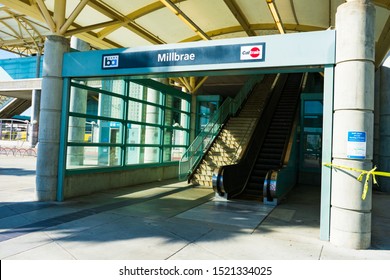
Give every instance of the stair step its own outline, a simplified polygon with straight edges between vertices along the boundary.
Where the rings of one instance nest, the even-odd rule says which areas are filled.
[[[219,147],[213,145],[210,149],[209,151],[212,152],[219,152],[232,153],[236,153],[237,149],[225,147],[217,146]]]
[[[212,170],[201,169],[197,171],[198,172],[193,175],[200,175],[198,176],[206,178],[211,177],[212,177],[214,171]]]
[[[218,166],[214,164],[210,165],[204,164],[200,164],[202,165],[198,165],[200,166],[198,167],[196,172],[198,173],[207,172],[205,173],[210,172],[214,172],[215,168],[216,170]]]
[[[207,181],[201,180],[193,179],[191,182],[195,184],[199,184],[199,185],[207,187],[212,188],[212,183],[211,181]]]
[[[212,181],[212,176],[208,176],[210,175],[195,173],[197,174],[194,174],[193,178],[198,181]]]

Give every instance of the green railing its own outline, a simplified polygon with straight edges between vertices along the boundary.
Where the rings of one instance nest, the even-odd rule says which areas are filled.
[[[223,125],[228,117],[235,115],[242,105],[255,85],[265,77],[262,75],[250,79],[246,82],[234,99],[228,97],[214,114],[209,122],[201,131],[183,155],[179,163],[179,180],[187,180],[199,163],[212,144],[215,138],[219,133]]]

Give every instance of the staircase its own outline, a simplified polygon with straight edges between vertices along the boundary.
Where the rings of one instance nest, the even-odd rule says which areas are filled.
[[[20,99],[16,98],[11,98],[11,101],[5,102],[3,107],[0,103],[0,107],[0,118],[11,118],[16,115],[22,114],[25,111],[30,107],[31,107],[31,100]]]
[[[302,74],[290,74],[287,80],[269,127],[265,139],[261,148],[247,184],[242,196],[255,197],[259,198],[262,196],[264,180],[267,172],[271,170],[276,170],[281,167],[284,155],[286,144],[288,141],[291,131],[291,129],[299,99]]]
[[[212,188],[212,176],[215,169],[221,166],[233,164],[239,160],[244,152],[252,136],[253,131],[266,103],[271,88],[276,76],[274,75],[268,75],[263,81],[263,82],[257,85],[242,108],[237,117],[231,117],[227,122],[207,153],[202,160],[190,179],[192,183]]]

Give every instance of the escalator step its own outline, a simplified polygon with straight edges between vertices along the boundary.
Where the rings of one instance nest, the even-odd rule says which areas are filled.
[[[276,160],[280,158],[281,154],[275,153],[261,153],[260,155],[262,159],[272,160],[276,159]]]
[[[267,163],[269,165],[275,167],[273,166],[278,166],[280,163],[280,159],[265,159],[261,158],[257,160],[256,163],[260,164],[265,163]]]
[[[265,182],[261,182],[257,183],[248,183],[248,187],[247,185],[246,191],[245,193],[247,194],[251,192],[256,191],[260,193],[262,193],[263,187],[263,183]]]
[[[273,116],[265,133],[265,138],[263,142],[254,166],[249,178],[248,179],[248,183],[244,192],[245,196],[262,196],[262,192],[264,179],[268,171],[280,168],[281,161],[287,140],[291,132],[290,130],[295,116],[296,108],[299,104],[299,99],[300,93],[299,88],[302,76],[301,74],[289,75],[286,82],[277,105],[274,109]]]
[[[275,148],[271,148],[263,147],[262,152],[268,154],[282,154],[283,152],[283,147]]]
[[[265,177],[268,171],[269,170],[265,170],[265,169],[263,170],[253,170],[252,174],[250,178],[252,181],[252,177],[253,178]]]
[[[254,167],[254,170],[267,170],[267,171],[274,168],[276,166],[271,164],[265,163],[256,163]]]

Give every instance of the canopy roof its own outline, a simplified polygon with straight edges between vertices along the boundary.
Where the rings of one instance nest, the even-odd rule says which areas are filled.
[[[336,8],[345,1],[337,0],[151,0],[0,0],[0,48],[24,55],[30,55],[44,52],[43,48],[45,36],[52,34],[62,35],[67,37],[75,36],[89,43],[93,49],[104,49],[130,47],[204,40],[210,40],[285,33],[324,30],[334,27]],[[376,65],[380,65],[388,52],[390,45],[390,0],[376,0],[376,24],[375,37],[377,42],[376,51]]]

